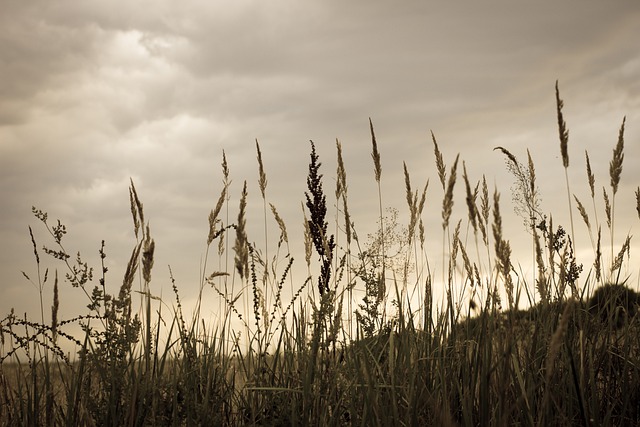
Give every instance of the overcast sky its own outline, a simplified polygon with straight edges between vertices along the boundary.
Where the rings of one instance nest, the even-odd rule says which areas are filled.
[[[0,312],[39,313],[36,290],[20,272],[37,277],[28,228],[33,228],[44,267],[65,269],[41,253],[41,245],[53,245],[45,230],[31,214],[33,204],[68,226],[65,246],[72,255],[79,250],[90,264],[98,269],[100,240],[106,240],[108,282],[116,293],[134,242],[128,195],[129,180],[133,178],[157,245],[152,290],[172,302],[168,263],[185,298],[194,298],[207,234],[207,217],[222,188],[221,153],[225,150],[232,180],[230,214],[235,219],[242,182],[248,180],[250,241],[260,241],[263,231],[262,203],[257,183],[255,139],[259,140],[268,181],[267,197],[278,209],[294,237],[300,235],[310,138],[315,142],[322,162],[327,195],[335,190],[335,138],[343,144],[352,213],[357,227],[368,232],[375,225],[378,203],[372,165],[368,118],[373,120],[382,157],[384,205],[398,207],[401,221],[406,223],[402,161],[406,161],[415,189],[431,179],[425,216],[428,237],[440,254],[442,193],[436,173],[430,131],[435,134],[448,167],[459,152],[474,183],[484,175],[502,194],[502,211],[514,246],[528,248],[529,238],[512,209],[510,190],[512,181],[495,146],[503,146],[525,161],[528,147],[536,164],[543,209],[568,228],[567,198],[558,138],[554,86],[558,79],[570,136],[569,145],[571,190],[590,207],[583,152],[589,149],[598,188],[599,218],[603,219],[601,187],[609,188],[608,165],[624,115],[626,119],[624,172],[616,201],[618,245],[639,226],[634,194],[640,180],[640,12],[637,0],[609,2],[588,0],[523,2],[487,0],[481,2],[389,1],[138,1],[44,1],[0,0],[0,275],[3,284]],[[68,284],[61,286],[63,314],[79,314],[87,300]],[[575,213],[576,241],[584,250],[586,265],[593,260],[585,227]],[[305,274],[302,243],[291,241],[297,265]],[[457,197],[453,221],[466,218],[463,197]],[[45,290],[45,307],[50,307],[51,287]],[[277,228],[270,218],[270,233],[276,236]],[[630,268],[636,285],[638,269]]]

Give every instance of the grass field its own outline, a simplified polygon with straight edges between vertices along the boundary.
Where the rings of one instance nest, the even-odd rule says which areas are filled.
[[[206,255],[198,308],[209,291],[225,302],[221,323],[210,327],[197,308],[194,315],[184,314],[178,285],[173,285],[173,300],[163,301],[174,309],[163,311],[150,290],[155,244],[137,190],[131,182],[130,197],[136,242],[121,284],[107,283],[104,264],[94,272],[79,255],[74,259],[64,245],[65,225],[52,225],[45,211],[32,210],[50,234],[50,244],[41,250],[31,234],[39,273],[42,256],[51,256],[66,271],[65,278],[48,278],[55,285],[53,302],[43,302],[43,278],[32,279],[40,290],[40,319],[26,319],[10,313],[0,320],[0,425],[143,425],[472,425],[640,425],[640,296],[629,287],[624,265],[630,261],[630,236],[614,250],[615,210],[624,157],[624,120],[610,161],[610,185],[603,193],[606,223],[597,221],[595,182],[587,154],[587,179],[594,211],[572,195],[567,177],[568,207],[581,217],[593,246],[593,258],[577,260],[572,246],[575,224],[554,225],[551,214],[541,212],[534,164],[529,156],[524,164],[506,148],[498,147],[514,179],[513,198],[527,228],[536,275],[528,279],[516,273],[509,239],[503,234],[500,193],[490,193],[485,178],[471,183],[458,156],[448,166],[433,136],[435,166],[442,191],[441,230],[428,230],[442,235],[442,245],[434,251],[426,250],[423,217],[428,183],[416,190],[404,166],[408,221],[400,233],[395,226],[396,216],[385,216],[381,187],[382,169],[373,126],[371,154],[379,201],[378,233],[368,242],[360,241],[349,212],[347,176],[340,145],[337,141],[336,191],[327,192],[320,160],[311,142],[304,208],[304,254],[290,252],[287,226],[266,196],[267,178],[259,146],[256,141],[265,233],[274,243],[263,250],[246,238],[247,199],[246,180],[236,213],[229,220],[229,172],[223,156],[223,189],[209,217]],[[58,319],[58,286],[70,285],[86,295],[88,308],[73,319]],[[562,101],[556,89],[560,150],[566,173],[568,134],[562,113]],[[458,202],[467,212],[467,224],[452,222],[455,185],[465,185],[465,200]],[[304,262],[309,275],[301,280],[290,273],[294,262]],[[70,359],[61,348],[72,342],[81,350]],[[444,287],[444,304],[433,297],[435,285]],[[536,302],[531,308],[518,309],[519,300]],[[71,336],[68,328],[80,325],[84,333]],[[230,265],[227,271],[211,269],[210,265]],[[640,187],[634,195],[640,216]],[[133,283],[142,283],[142,292],[133,291]],[[471,297],[460,301],[460,288]]]

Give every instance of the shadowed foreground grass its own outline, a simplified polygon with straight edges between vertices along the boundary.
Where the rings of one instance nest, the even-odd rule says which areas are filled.
[[[40,319],[34,321],[10,313],[1,320],[0,425],[467,425],[640,425],[640,295],[626,286],[630,235],[616,253],[602,255],[602,226],[592,221],[580,199],[569,197],[568,206],[580,214],[593,245],[593,259],[576,260],[571,236],[540,209],[532,157],[523,165],[509,150],[499,147],[515,180],[513,199],[527,226],[537,273],[528,281],[514,270],[509,241],[503,235],[499,193],[490,194],[484,177],[472,186],[462,161],[468,236],[461,237],[462,221],[451,223],[459,157],[448,168],[433,136],[436,169],[442,189],[442,253],[428,253],[422,216],[429,182],[414,191],[406,164],[404,169],[408,211],[408,225],[399,228],[396,209],[385,217],[381,189],[382,167],[372,124],[372,155],[380,209],[377,232],[367,241],[360,241],[348,207],[347,177],[339,141],[336,145],[338,164],[333,216],[329,214],[320,161],[312,142],[304,203],[305,250],[291,253],[286,225],[272,203],[267,210],[267,179],[258,142],[256,146],[266,245],[260,248],[248,240],[246,229],[247,186],[244,182],[235,219],[229,219],[230,177],[223,153],[223,189],[210,215],[206,255],[195,314],[184,315],[178,285],[173,281],[174,301],[161,301],[152,293],[152,273],[155,244],[136,189],[131,182],[130,197],[136,240],[123,280],[114,290],[107,280],[103,242],[100,268],[94,271],[79,255],[74,260],[62,243],[67,230],[59,221],[52,226],[45,211],[32,210],[50,234],[51,244],[40,249],[31,230],[38,275],[33,281],[39,290]],[[624,135],[623,122],[610,166],[610,191],[604,190],[606,226],[613,245],[615,202],[622,170]],[[58,319],[58,288],[64,281],[87,296],[88,309],[73,319]],[[211,297],[224,300],[222,321],[211,329],[198,308]],[[557,110],[563,167],[568,168],[568,135],[562,114],[562,102],[556,89]],[[294,262],[306,262],[308,276],[300,282],[291,273]],[[52,278],[42,266],[41,253],[59,263]],[[587,154],[587,175],[595,213],[594,179]],[[61,346],[74,343],[80,351],[71,361],[63,351]],[[75,337],[66,332],[71,325],[81,325],[85,333]],[[443,304],[434,295],[434,283],[444,287]],[[536,303],[526,311],[517,308],[520,299]],[[230,265],[228,272],[209,268],[214,265]],[[50,311],[44,296],[53,293]],[[635,194],[640,215],[640,188]],[[66,272],[63,280],[58,278],[57,268]],[[133,291],[134,282],[141,283],[140,291]],[[442,261],[442,270],[431,268]]]

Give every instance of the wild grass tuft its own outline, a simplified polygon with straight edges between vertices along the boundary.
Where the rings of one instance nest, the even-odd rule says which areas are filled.
[[[381,188],[381,155],[371,119],[369,125],[379,211],[373,232],[360,241],[356,218],[348,204],[347,177],[342,145],[336,139],[335,215],[328,210],[319,152],[312,141],[302,207],[302,241],[298,243],[267,193],[266,165],[257,139],[258,183],[264,216],[264,241],[254,242],[248,232],[250,196],[248,181],[234,189],[223,150],[221,190],[209,215],[195,307],[187,306],[169,266],[172,297],[162,298],[162,274],[154,270],[155,242],[138,193],[131,180],[129,194],[134,240],[123,277],[115,281],[106,268],[107,244],[99,244],[97,268],[79,254],[73,257],[66,247],[67,226],[34,206],[32,212],[49,242],[42,246],[37,228],[28,227],[35,262],[32,273],[22,272],[39,297],[34,319],[13,310],[0,320],[0,426],[29,425],[212,425],[233,426],[256,425],[640,425],[640,293],[628,286],[633,283],[631,234],[614,251],[615,202],[624,193],[621,185],[625,119],[621,126],[609,171],[611,190],[603,188],[604,208],[611,239],[611,261],[602,259],[602,232],[595,203],[595,177],[586,152],[587,183],[594,207],[591,214],[574,194],[574,201],[589,234],[594,256],[576,250],[572,225],[571,238],[542,206],[531,154],[523,164],[508,148],[498,147],[513,178],[513,205],[526,224],[524,235],[508,236],[504,223],[508,222],[497,185],[491,194],[486,177],[473,183],[462,158],[465,203],[457,204],[455,186],[460,153],[448,169],[433,133],[435,169],[443,191],[442,205],[429,203],[428,184],[416,188],[405,162],[402,183],[408,211],[404,225],[396,207],[384,207]],[[556,82],[556,109],[568,195],[568,133]],[[87,306],[71,318],[63,318],[61,307],[71,291],[85,297]],[[442,251],[429,245],[428,210],[442,219]],[[532,260],[518,263],[511,241],[532,238]],[[218,305],[217,319],[203,318],[201,307]],[[236,215],[230,214],[231,194],[238,192]],[[640,187],[635,190],[635,204],[640,219]],[[235,244],[229,245],[231,229],[235,230]],[[536,273],[532,277],[522,272],[528,268]]]

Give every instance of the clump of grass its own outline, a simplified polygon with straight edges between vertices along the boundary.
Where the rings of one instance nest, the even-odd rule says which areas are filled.
[[[53,244],[39,248],[34,229],[29,228],[37,274],[23,274],[39,294],[38,322],[12,312],[0,320],[0,425],[604,425],[635,425],[640,423],[640,348],[636,338],[640,330],[640,294],[626,285],[631,282],[623,261],[631,256],[630,235],[614,255],[615,202],[621,185],[624,119],[610,166],[611,198],[603,187],[605,216],[611,233],[611,266],[602,267],[601,229],[595,209],[595,178],[586,152],[587,176],[596,221],[592,225],[585,206],[573,196],[594,248],[594,259],[577,259],[572,226],[571,239],[550,212],[542,212],[533,159],[529,153],[525,166],[507,148],[499,147],[515,180],[514,203],[532,239],[533,281],[517,273],[497,186],[491,195],[485,176],[473,186],[462,159],[465,201],[458,210],[454,191],[460,154],[448,170],[432,132],[436,171],[443,190],[442,206],[431,206],[427,199],[428,179],[422,190],[414,190],[407,164],[403,164],[403,183],[408,211],[407,226],[398,223],[398,209],[384,207],[381,189],[381,156],[371,120],[369,122],[379,210],[378,227],[367,242],[359,241],[355,219],[348,206],[346,170],[341,145],[337,140],[335,233],[329,231],[330,218],[318,151],[311,141],[306,193],[302,202],[304,239],[300,242],[307,274],[299,277],[285,222],[267,196],[266,166],[256,140],[265,242],[255,243],[247,233],[249,183],[242,181],[234,223],[228,219],[233,189],[225,154],[222,163],[222,189],[208,220],[198,298],[190,316],[180,297],[180,287],[169,267],[173,297],[159,298],[158,273],[153,270],[156,245],[133,181],[129,193],[135,241],[122,280],[114,285],[105,265],[107,243],[100,244],[98,269],[82,256],[70,257],[64,238],[69,230],[59,221],[51,225],[46,211],[32,209]],[[425,245],[424,208],[438,210],[442,218],[442,252]],[[68,292],[79,292],[87,298],[87,309],[71,319],[61,318],[60,306]],[[557,114],[568,195],[568,133],[556,84]],[[200,307],[211,300],[219,302],[219,320],[203,319]],[[518,305],[522,293],[527,295],[531,306],[521,310]],[[47,255],[56,268],[46,268],[40,253]],[[64,353],[68,343],[77,347],[75,356]],[[83,333],[74,337],[69,328],[80,325]],[[429,260],[442,257],[441,272]],[[476,253],[466,245],[471,230]],[[640,187],[634,192],[640,218]],[[439,302],[433,295],[440,288],[446,297]],[[232,229],[236,234],[232,248],[228,241]],[[267,205],[272,212],[273,224],[268,221]],[[59,281],[58,269],[66,272]]]

